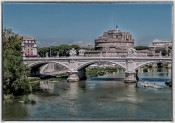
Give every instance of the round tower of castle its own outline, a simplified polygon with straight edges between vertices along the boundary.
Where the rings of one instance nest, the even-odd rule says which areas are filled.
[[[95,50],[99,50],[104,51],[108,49],[111,49],[109,50],[114,52],[116,51],[120,51],[127,50],[129,48],[133,48],[134,46],[134,39],[133,39],[131,34],[128,32],[123,32],[118,29],[118,26],[116,29],[108,30],[109,31],[102,33],[104,34],[96,39],[95,40]]]

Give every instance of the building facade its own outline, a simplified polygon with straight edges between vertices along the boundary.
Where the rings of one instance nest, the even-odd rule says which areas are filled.
[[[34,37],[22,36],[21,35],[22,40],[22,44],[23,56],[28,57],[37,57],[38,56],[37,49],[36,41]]]
[[[167,53],[167,56],[171,56],[172,54],[172,41],[163,41],[156,39],[151,42],[153,43],[149,45],[149,47],[150,51],[156,54],[155,51],[159,49],[165,49]]]
[[[149,45],[150,50],[151,49],[155,49],[162,48],[172,47],[172,42],[170,41],[163,41],[156,39],[154,40],[153,40],[152,44]]]

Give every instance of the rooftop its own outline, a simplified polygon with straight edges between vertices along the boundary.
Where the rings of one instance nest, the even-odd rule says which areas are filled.
[[[35,38],[33,37],[25,36],[21,36],[23,40],[35,40]]]
[[[153,42],[163,42],[161,43],[165,42],[170,43],[173,41],[163,41],[158,39],[154,39],[156,40],[153,40]]]

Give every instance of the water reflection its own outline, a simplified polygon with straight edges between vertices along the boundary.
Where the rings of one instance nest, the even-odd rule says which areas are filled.
[[[25,120],[27,118],[28,114],[27,106],[24,104],[18,103],[18,99],[13,99],[15,100],[10,100],[4,101],[4,104],[2,104],[6,106],[3,106],[3,120]]]
[[[143,68],[140,68],[139,71],[138,75],[140,79],[141,78],[148,78],[146,77],[151,78],[167,78],[171,79],[172,74],[171,73],[171,69],[167,68],[155,68],[153,69],[149,68],[148,71],[150,72],[143,72]]]
[[[84,81],[79,81],[78,84],[79,88],[80,88],[85,91],[84,92],[86,91],[86,82]]]
[[[67,96],[68,94],[70,98],[73,99],[77,99],[78,91],[79,90],[78,86],[78,82],[73,82],[75,83],[69,83],[70,88],[69,89],[67,92]]]
[[[47,80],[42,80],[40,83],[40,88],[43,90],[53,94],[61,94],[63,90],[68,90],[69,86],[70,86],[68,82],[64,80],[60,81],[59,79],[55,78],[54,81],[50,81],[49,79]]]
[[[88,80],[70,83],[65,82],[67,81],[48,84],[52,93],[60,93],[56,96],[49,96],[39,95],[33,94],[28,97],[33,98],[37,101],[37,104],[33,106],[31,105],[24,105],[16,102],[6,103],[3,104],[3,113],[4,119],[13,119],[20,120],[24,119],[31,120],[90,120],[172,120],[172,102],[171,89],[169,88],[158,90],[154,89],[140,88],[135,88],[135,84],[127,83],[123,83],[123,79],[126,73],[123,72],[119,72],[115,73],[110,73],[103,76],[88,78]],[[143,73],[143,69],[139,71],[139,75],[140,81],[146,81],[164,83],[167,79],[171,79],[171,74],[167,73],[170,70],[162,69],[161,72],[154,72],[158,69],[148,69],[149,72]],[[17,113],[20,108],[21,112]]]

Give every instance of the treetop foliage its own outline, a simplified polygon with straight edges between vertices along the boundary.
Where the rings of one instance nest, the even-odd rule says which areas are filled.
[[[12,31],[11,29],[5,29],[4,28],[2,37],[3,53],[3,93],[6,94],[10,94],[19,95],[28,91],[28,83],[27,76],[28,76],[30,72],[29,68],[28,68],[23,64],[22,59],[22,50],[21,45],[22,41],[21,37],[13,32]]]
[[[74,44],[75,45],[61,44],[63,45],[56,46],[52,46],[40,48],[38,49],[38,53],[41,57],[45,57],[47,52],[49,57],[52,56],[57,56],[58,52],[59,54],[59,56],[69,56],[69,52],[73,47],[77,52],[78,55],[78,50],[81,48],[79,46]]]
[[[147,46],[135,46],[134,48],[137,50],[148,50],[150,48]]]

